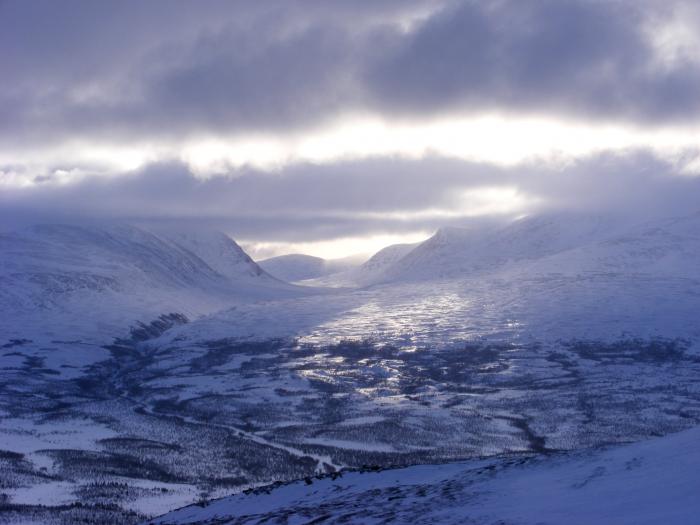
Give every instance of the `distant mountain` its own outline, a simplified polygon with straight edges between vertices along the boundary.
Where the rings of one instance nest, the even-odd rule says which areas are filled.
[[[376,253],[360,267],[361,272],[365,274],[370,274],[384,270],[401,259],[419,245],[419,243],[413,243],[409,244],[397,244],[386,247]]]
[[[288,254],[259,261],[258,264],[269,273],[285,281],[290,282],[317,277],[325,274],[325,260],[321,258],[302,254]]]
[[[331,274],[301,283],[318,286],[343,287],[350,287],[363,286],[374,283],[382,279],[384,272],[419,245],[419,243],[401,244],[391,245],[382,249],[374,254],[371,258],[359,266],[340,272]]]
[[[484,222],[470,227],[442,227],[431,237],[421,243],[392,245],[381,250],[363,264],[356,268],[311,280],[304,283],[320,286],[353,287],[387,283],[412,282],[470,277],[508,267],[515,267],[572,249],[586,246],[605,239],[624,229],[625,222],[617,218],[570,213],[552,213],[526,217],[505,224]]]
[[[354,256],[340,259],[327,259],[301,254],[288,254],[267,259],[257,262],[261,267],[272,275],[287,282],[295,282],[305,280],[314,279],[336,273],[346,271],[358,265],[358,258]]]

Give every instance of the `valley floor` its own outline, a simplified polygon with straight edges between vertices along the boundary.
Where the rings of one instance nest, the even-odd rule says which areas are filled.
[[[582,473],[597,461],[593,455],[571,456],[571,451],[641,440],[686,429],[700,423],[700,357],[690,341],[663,339],[630,339],[611,342],[573,341],[542,344],[503,342],[458,343],[441,347],[403,347],[376,341],[347,341],[326,345],[310,345],[287,339],[260,341],[216,340],[164,345],[157,333],[178,320],[177,316],[160,320],[104,347],[110,358],[93,363],[78,375],[63,376],[33,357],[34,344],[19,340],[3,348],[5,382],[0,386],[0,483],[0,523],[135,523],[199,500],[203,502],[254,487],[369,466],[380,468],[426,464],[441,465],[383,474],[392,486],[368,488],[379,508],[385,508],[395,484],[402,499],[414,489],[392,473],[407,472],[442,494],[439,475],[453,471],[463,483],[471,484],[468,472],[481,472],[479,479],[490,480],[490,471],[519,472],[528,465],[554,465],[577,456]],[[448,462],[486,456],[511,458],[445,466]],[[341,480],[352,480],[361,474],[347,474]],[[414,508],[420,517],[426,509]]]

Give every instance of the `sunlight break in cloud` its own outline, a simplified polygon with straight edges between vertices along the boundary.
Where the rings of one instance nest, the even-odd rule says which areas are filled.
[[[267,170],[279,169],[288,164],[302,162],[330,163],[340,160],[353,160],[376,156],[399,156],[407,158],[422,158],[429,154],[505,166],[511,166],[534,160],[564,162],[606,151],[620,151],[638,148],[650,148],[663,156],[673,156],[688,148],[700,148],[700,129],[650,129],[560,121],[541,117],[514,117],[490,115],[476,118],[455,118],[413,123],[393,122],[370,117],[346,121],[328,128],[303,135],[271,136],[244,140],[216,138],[194,142],[184,146],[182,158],[198,175],[207,176],[247,165]]]
[[[348,219],[369,219],[387,222],[394,221],[405,221],[411,223],[425,222],[448,219],[466,219],[487,215],[515,215],[526,211],[539,202],[536,197],[526,195],[513,187],[481,187],[458,192],[452,200],[451,205],[440,208],[431,208],[408,211],[358,211],[348,215]],[[291,253],[302,253],[325,258],[340,258],[356,255],[369,256],[383,248],[392,244],[414,243],[424,240],[432,234],[432,230],[422,229],[420,230],[398,233],[343,237],[327,240],[303,242],[259,242],[242,240],[242,244],[253,257],[258,259]],[[337,212],[333,214],[336,219],[341,215]]]
[[[38,174],[45,174],[49,166],[61,166],[66,173],[86,165],[96,174],[130,171],[153,161],[177,159],[185,163],[196,175],[205,178],[244,167],[275,171],[297,163],[331,164],[335,162],[389,156],[417,159],[432,155],[504,166],[511,166],[534,161],[561,164],[606,151],[613,152],[647,147],[663,158],[693,165],[697,158],[686,154],[700,148],[700,130],[697,126],[684,128],[644,128],[611,124],[571,122],[549,118],[489,115],[471,118],[465,117],[419,122],[393,122],[370,116],[344,120],[325,128],[302,133],[255,135],[243,138],[216,136],[177,143],[165,143],[144,145],[70,144],[51,150],[27,152],[25,158],[0,154],[0,161],[13,161],[25,166],[25,175],[8,172],[1,177],[5,185],[30,185]],[[80,174],[90,170],[81,169],[73,173]]]
[[[387,246],[394,244],[413,243],[422,241],[429,237],[433,232],[427,231],[418,231],[402,234],[379,234],[367,236],[345,237],[325,241],[311,242],[260,242],[241,240],[240,244],[254,259],[258,260],[279,255],[291,253],[302,253],[328,259],[341,258],[355,255],[363,257],[369,256]]]

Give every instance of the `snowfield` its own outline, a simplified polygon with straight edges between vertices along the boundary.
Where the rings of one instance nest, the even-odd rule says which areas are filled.
[[[540,521],[575,523],[568,512],[581,522],[620,523],[614,502],[627,497],[640,518],[644,503],[614,484],[652,491],[642,473],[663,481],[662,462],[674,463],[673,447],[695,454],[688,444],[700,417],[700,214],[633,225],[618,218],[558,214],[529,217],[480,229],[443,229],[421,244],[387,247],[361,266],[292,285],[267,273],[224,233],[137,225],[37,226],[0,237],[0,523],[137,523],[176,508],[258,487],[312,477],[313,485],[287,484],[270,495],[243,496],[170,515],[202,520],[213,508],[237,516],[256,511],[263,519],[320,520],[327,501],[330,519],[420,521],[530,523],[541,509]],[[681,488],[668,482],[657,508],[692,512]],[[683,514],[648,515],[651,523],[683,522]],[[631,449],[649,459],[618,468]],[[407,467],[374,474],[351,473],[363,467]],[[343,478],[316,480],[315,476],[345,471]],[[477,513],[464,517],[464,502],[473,502]],[[361,502],[374,503],[355,515]],[[326,490],[349,496],[343,502]]]
[[[273,488],[263,489],[181,509],[147,522],[160,525],[217,523],[222,524],[271,523],[373,523],[547,525],[569,524],[652,525],[665,523],[686,524],[696,523],[700,514],[700,499],[696,496],[700,482],[700,429],[696,428],[665,437],[619,447],[539,457],[527,456],[463,462],[444,465],[428,465],[373,472],[351,472],[336,478],[309,479]]]
[[[695,339],[700,333],[696,314],[700,303],[700,215],[623,227],[620,220],[570,215],[522,219],[504,227],[475,231],[452,228],[441,231],[389,264],[380,264],[381,253],[353,272],[353,279],[345,272],[326,278],[344,286],[374,280],[374,285],[350,290],[344,287],[332,295],[314,295],[299,299],[272,300],[224,311],[170,333],[168,337],[187,339],[233,337],[247,338],[296,337],[319,343],[337,342],[343,339],[373,337],[403,344],[442,344],[485,337],[501,340],[555,341],[559,339],[581,338],[610,340],[622,337],[668,336]]]

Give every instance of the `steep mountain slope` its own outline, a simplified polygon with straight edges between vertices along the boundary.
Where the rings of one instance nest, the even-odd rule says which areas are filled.
[[[45,328],[57,338],[62,331],[80,330],[97,334],[109,327],[103,337],[117,329],[123,331],[137,320],[149,320],[163,313],[180,312],[192,317],[215,310],[245,298],[265,298],[294,295],[294,288],[273,278],[252,261],[232,239],[218,232],[187,232],[154,230],[123,224],[104,224],[89,226],[61,225],[36,225],[21,231],[0,235],[0,298],[3,333],[19,337],[26,327],[35,336]]]
[[[695,319],[700,299],[700,215],[653,221],[614,233],[602,240],[502,269],[487,278],[493,282],[492,291],[507,290],[511,299],[500,306],[503,313],[518,323],[521,329],[542,338],[548,335],[553,338],[666,336],[696,338],[699,333]]]
[[[621,226],[617,220],[612,218],[560,213],[522,218],[504,226],[496,225],[467,228],[442,228],[432,237],[422,243],[376,277],[374,282],[391,282],[470,277],[485,272],[491,272],[508,265],[516,265],[570,249],[584,246],[610,235]]]
[[[340,287],[346,287],[363,286],[374,283],[382,277],[384,272],[390,267],[415,248],[419,243],[401,244],[391,245],[375,253],[371,258],[360,265],[354,268],[314,279],[304,281],[302,284],[319,286]]]
[[[237,282],[251,280],[257,282],[270,282],[272,277],[253,261],[235,241],[228,236],[218,231],[210,231],[178,229],[176,230],[154,230],[157,234],[181,248],[190,252],[202,260],[212,269],[232,282]]]
[[[523,268],[524,273],[558,273],[562,274],[585,273],[623,273],[628,274],[643,273],[656,276],[700,278],[700,213],[689,216],[653,221],[632,227],[621,232],[614,233],[597,242],[582,246],[543,258]]]
[[[625,446],[538,458],[525,456],[442,465],[429,465],[372,473],[349,473],[337,479],[327,478],[294,483],[269,490],[260,490],[215,501],[204,507],[190,506],[148,522],[164,525],[208,523],[233,524],[272,522],[283,519],[285,523],[369,523],[522,524],[638,524],[695,523],[700,512],[700,501],[696,494],[700,481],[700,472],[696,467],[700,459],[700,427],[673,435]]]
[[[410,244],[401,244],[391,245],[377,252],[367,261],[361,266],[362,273],[371,274],[382,271],[402,258],[416,247],[420,243],[412,243]]]

